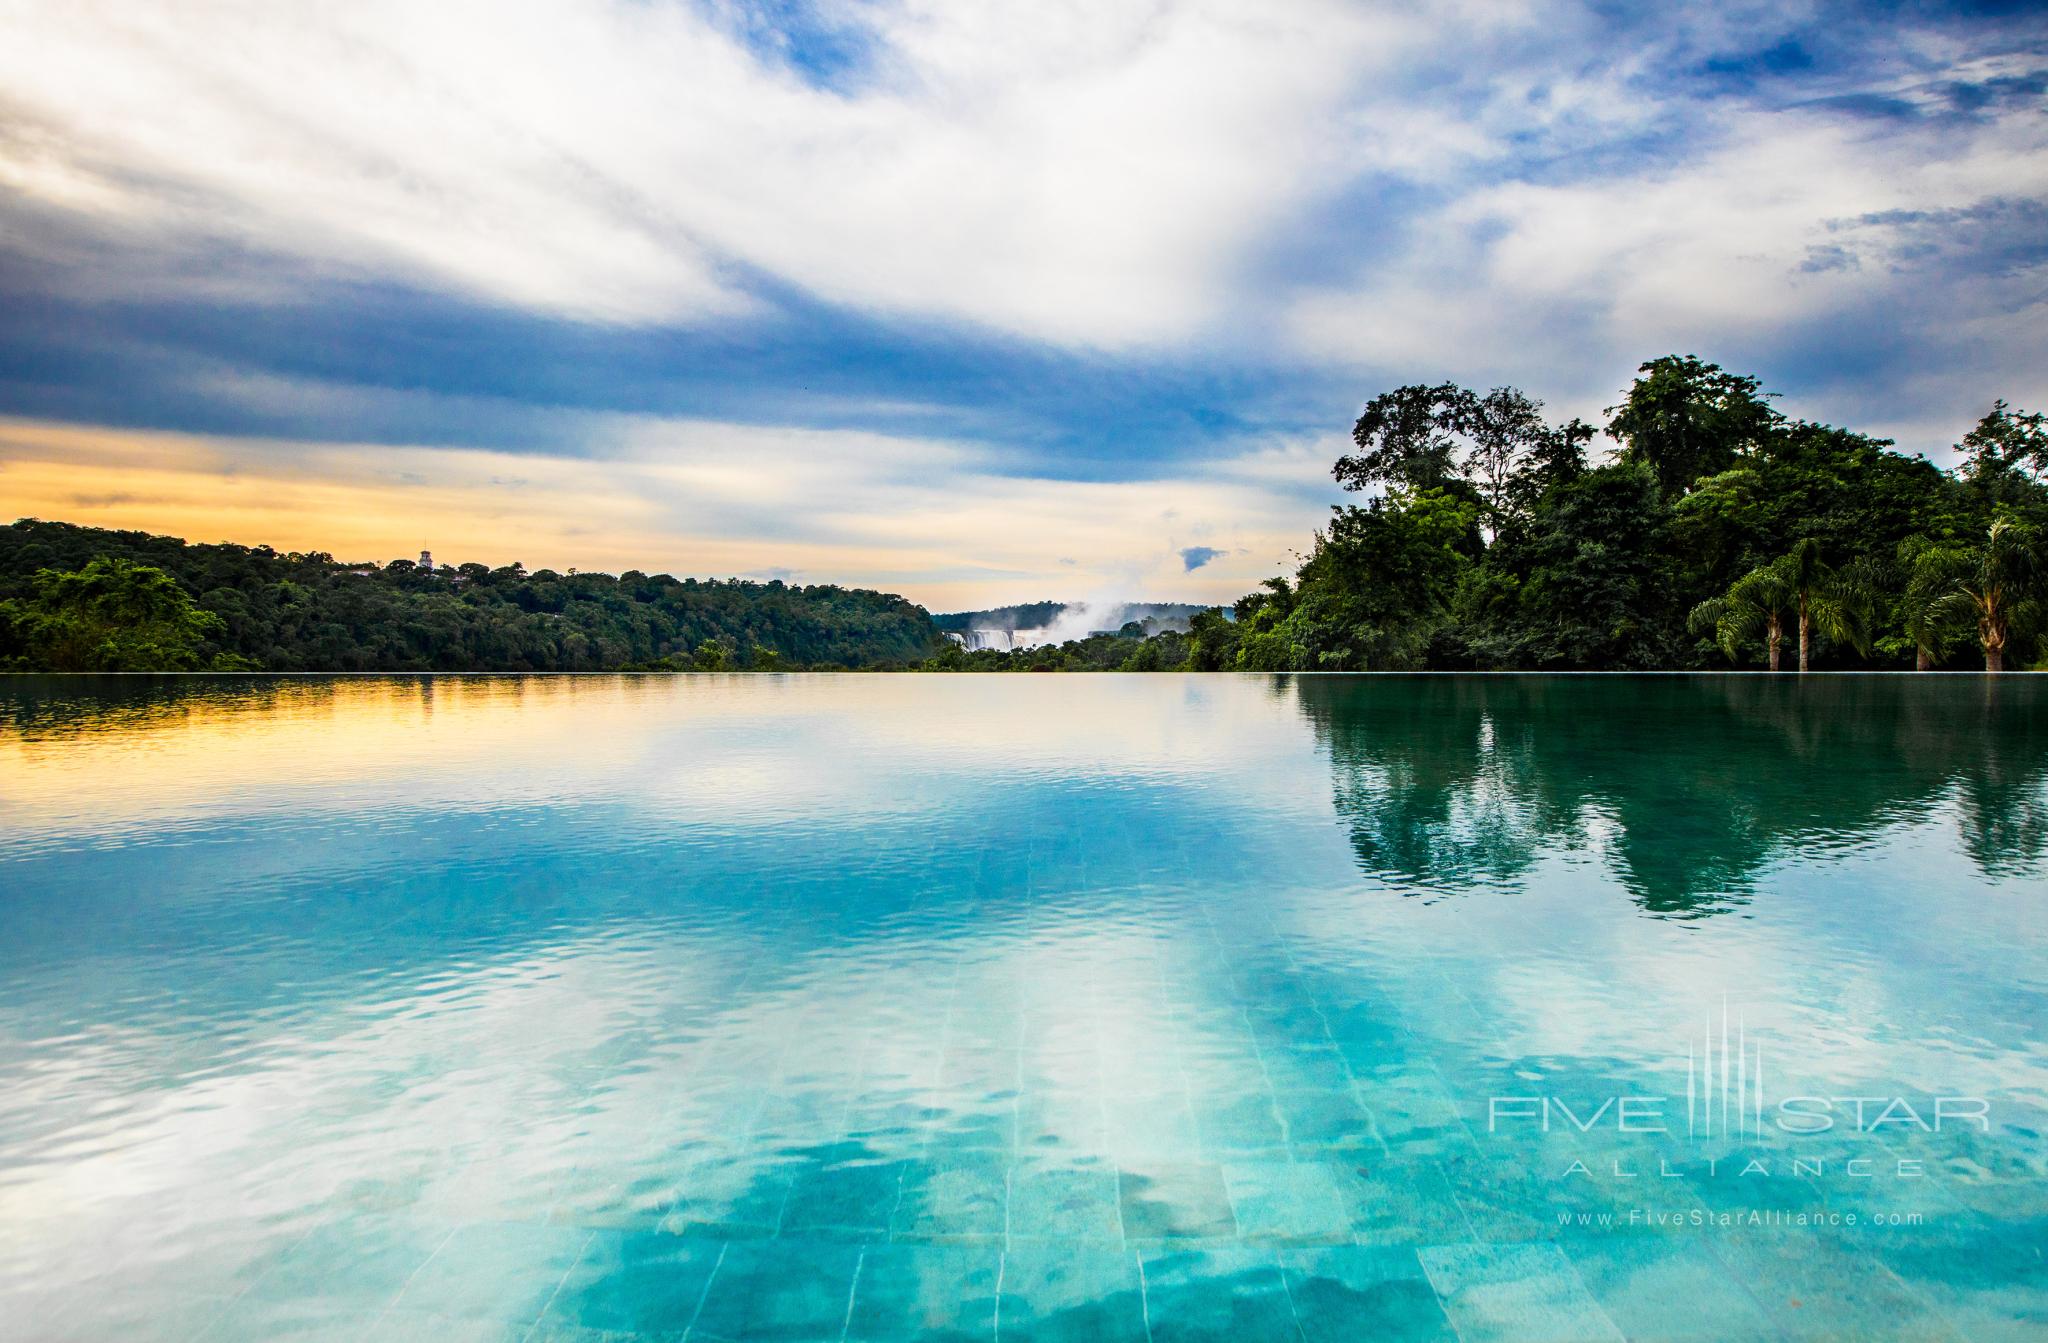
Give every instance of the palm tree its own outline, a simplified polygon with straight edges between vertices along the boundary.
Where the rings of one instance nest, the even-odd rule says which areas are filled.
[[[1947,599],[1956,592],[1969,567],[1969,552],[1953,546],[1934,544],[1916,536],[1900,544],[1900,558],[1909,565],[1908,575],[1897,611],[1904,631],[1915,647],[1917,672],[1929,670],[1944,656],[1960,629],[1960,622]]]
[[[1984,543],[1967,554],[1952,588],[1938,602],[1945,615],[1975,621],[1987,672],[2002,672],[2006,648],[2015,630],[2027,628],[2039,613],[2037,595],[2042,569],[2038,537],[2033,527],[2002,517],[1991,524]]]
[[[1737,579],[1726,595],[1700,603],[1689,616],[1689,628],[1696,634],[1712,628],[1723,651],[1733,660],[1741,643],[1761,632],[1766,643],[1769,669],[1779,671],[1785,616],[1792,615],[1799,643],[1799,671],[1809,671],[1813,631],[1817,630],[1866,653],[1872,584],[1857,566],[1839,572],[1822,562],[1817,541],[1801,539],[1788,554]]]
[[[1794,592],[1799,644],[1799,671],[1809,671],[1812,633],[1816,627],[1835,641],[1849,643],[1866,656],[1868,652],[1867,634],[1871,603],[1871,586],[1856,567],[1836,571],[1822,561],[1818,542],[1808,537],[1797,542],[1790,553],[1775,563],[1786,568],[1786,579]]]
[[[1737,658],[1740,645],[1762,633],[1770,671],[1779,671],[1785,616],[1794,603],[1794,594],[1781,563],[1762,566],[1739,578],[1725,595],[1700,602],[1689,615],[1688,626],[1695,635],[1713,629],[1718,645],[1731,661]]]

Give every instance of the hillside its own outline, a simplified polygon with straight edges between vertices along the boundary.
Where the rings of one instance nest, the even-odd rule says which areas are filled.
[[[161,568],[222,627],[202,651],[203,663],[280,671],[597,671],[637,667],[878,667],[916,662],[928,656],[939,637],[926,610],[898,596],[863,589],[649,575],[635,571],[613,575],[460,564],[424,571],[412,562],[344,563],[322,553],[302,554],[228,544],[190,544],[178,538],[25,519],[0,528],[0,602],[31,597],[38,570],[79,571],[99,556]],[[0,666],[35,669],[24,648],[6,646],[12,636],[0,621]]]

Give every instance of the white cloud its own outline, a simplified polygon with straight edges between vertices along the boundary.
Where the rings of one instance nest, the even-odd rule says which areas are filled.
[[[909,1],[848,11],[871,28],[874,68],[850,92],[811,87],[692,5],[601,0],[454,0],[426,6],[386,0],[331,6],[201,0],[151,8],[108,0],[16,0],[0,7],[10,39],[0,49],[10,133],[0,145],[0,180],[31,199],[183,240],[199,235],[375,276],[391,272],[509,304],[604,321],[696,320],[746,308],[736,268],[755,268],[832,300],[893,312],[961,319],[1056,342],[1109,346],[1184,338],[1221,309],[1238,255],[1315,187],[1327,142],[1301,130],[1327,121],[1361,78],[1428,34],[1426,26],[1330,0],[977,6]]]
[[[1325,515],[1318,464],[1306,482],[1275,475],[1265,450],[1157,481],[1071,481],[1031,473],[1008,455],[979,445],[851,431],[794,429],[636,416],[563,414],[558,424],[588,455],[287,441],[105,429],[0,419],[0,491],[19,514],[173,532],[196,542],[226,539],[377,561],[431,548],[442,561],[524,562],[531,568],[639,569],[705,576],[788,574],[799,582],[831,582],[897,591],[940,611],[1052,597],[1229,601],[1279,569]],[[1197,542],[1226,553],[1194,573],[1186,572],[1180,551]]]
[[[1958,278],[1838,222],[1888,210],[1957,211],[1997,197],[2042,198],[2048,126],[2024,99],[1948,116],[1955,83],[2031,76],[2038,52],[1893,20],[1883,62],[1849,59],[1768,91],[1704,93],[1706,58],[1756,48],[1801,25],[1824,40],[1874,43],[1877,25],[1827,25],[1809,5],[1714,8],[1625,21],[1580,4],[1315,0],[1058,0],[1022,7],[921,0],[822,0],[818,16],[861,52],[856,68],[828,87],[803,77],[801,44],[737,0],[365,0],[342,6],[255,0],[0,0],[0,205],[15,203],[8,252],[91,297],[291,302],[308,276],[406,283],[550,315],[608,323],[695,324],[757,314],[782,285],[870,315],[955,325],[1083,350],[1305,363],[1363,379],[1435,375],[1528,385],[1563,412],[1596,415],[1640,358],[1684,348],[1762,371],[1799,364],[1809,413],[1860,423],[1953,423],[1989,389],[2027,403],[2048,400],[2037,350],[2042,267]],[[1827,364],[1828,327],[1919,326],[1902,344],[1929,352],[1925,379],[1901,356]],[[1831,98],[1881,96],[1926,115],[1858,118]],[[1833,270],[1807,264],[1831,247],[1848,259]]]
[[[1826,324],[1911,323],[1903,341],[1947,349],[1913,391],[1943,397],[1942,422],[1959,431],[1958,417],[1995,383],[2001,394],[2037,402],[2048,397],[2035,340],[1978,341],[1988,327],[2009,337],[2040,324],[2028,316],[2048,278],[2048,260],[1973,271],[1953,227],[1938,265],[1927,263],[1925,248],[1898,246],[1887,227],[1854,222],[1893,212],[1939,216],[2043,193],[2048,127],[2032,109],[1965,123],[1862,124],[1812,108],[1729,113],[1694,127],[1706,149],[1637,174],[1558,181],[1509,180],[1471,188],[1437,214],[1405,253],[1360,275],[1355,285],[1300,295],[1287,324],[1297,347],[1319,358],[1464,380],[1511,379],[1559,393],[1560,409],[1594,417],[1638,359],[1676,350],[1718,354],[1752,369],[1793,343],[1815,364],[1827,363]],[[1899,387],[1873,387],[1859,369],[1845,368],[1846,387],[1812,377],[1801,412],[1862,426],[1876,418],[1911,425],[1916,416],[1898,400]]]

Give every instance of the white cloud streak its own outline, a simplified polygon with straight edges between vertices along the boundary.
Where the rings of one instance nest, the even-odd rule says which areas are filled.
[[[1427,28],[1333,0],[986,6],[909,1],[847,11],[866,26],[874,67],[851,92],[811,86],[693,5],[615,0],[370,0],[341,7],[203,0],[144,7],[108,0],[10,0],[0,63],[11,133],[0,151],[0,182],[35,200],[171,235],[203,234],[368,275],[393,274],[508,304],[604,322],[692,321],[744,312],[753,303],[740,277],[763,272],[835,303],[961,321],[1061,343],[1109,347],[1180,339],[1222,310],[1235,258],[1314,189],[1329,149],[1299,128],[1325,120],[1350,89]]]
[[[984,446],[850,431],[802,430],[644,417],[588,415],[572,423],[589,456],[218,437],[0,420],[0,490],[12,512],[106,526],[168,530],[194,541],[236,540],[380,561],[431,548],[440,560],[725,576],[785,576],[898,591],[938,611],[1105,593],[1132,599],[1228,601],[1281,568],[1325,515],[1326,499],[1267,472],[1293,448],[1261,448],[1159,481],[1078,481],[1047,478]],[[1179,550],[1197,542],[1228,552],[1196,573],[1186,573]]]
[[[2001,193],[2041,194],[2045,131],[2036,105],[1970,123],[1855,123],[1826,108],[1716,111],[1652,84],[1653,62],[1760,36],[1733,11],[1695,13],[1608,49],[1597,18],[1575,4],[1356,4],[1330,0],[1057,0],[1024,8],[905,0],[823,7],[865,54],[844,87],[820,87],[744,38],[746,6],[641,0],[366,0],[346,6],[226,0],[139,6],[115,0],[0,0],[0,189],[179,256],[206,244],[295,259],[325,274],[405,281],[582,321],[697,323],[756,311],[763,277],[862,311],[954,322],[1067,346],[1117,350],[1286,335],[1295,354],[1341,363],[1442,358],[1541,367],[1530,341],[1575,356],[1724,338],[1834,310],[1890,283],[1881,268],[1827,280],[1799,279],[1798,265],[1830,221],[1888,208],[1959,208]],[[1259,250],[1363,180],[1426,187],[1443,201],[1417,220],[1361,197],[1356,232],[1407,238],[1346,284],[1300,290],[1259,276]],[[1982,80],[2025,71],[2024,62],[1902,29],[1904,68]],[[1675,117],[1688,134],[1619,168],[1601,156]],[[1926,104],[1937,81],[1902,77],[1887,97]],[[1590,329],[1557,341],[1560,304]]]
[[[1698,350],[1748,371],[1793,359],[1824,368],[1843,336],[1870,344],[1876,324],[1900,324],[1898,344],[1929,352],[1919,371],[1874,385],[1860,361],[1846,362],[1844,386],[1808,373],[1791,410],[1869,428],[1901,427],[1916,448],[1936,418],[1953,436],[2000,394],[2036,404],[2048,396],[2038,340],[2048,283],[2048,211],[2031,219],[2031,240],[1994,221],[1975,231],[1938,225],[1938,241],[1898,238],[1893,220],[1963,216],[2048,199],[2048,122],[2033,105],[1966,119],[1856,121],[1823,104],[1771,110],[1746,107],[1703,115],[1691,131],[1698,148],[1631,173],[1474,183],[1443,205],[1401,250],[1358,271],[1356,282],[1300,293],[1284,323],[1294,345],[1333,362],[1475,381],[1508,379],[1547,391],[1563,409],[1598,420],[1636,360],[1671,351]]]
[[[0,220],[30,221],[0,251],[75,298],[291,303],[325,280],[396,284],[576,322],[658,326],[746,323],[794,291],[853,312],[916,324],[912,344],[958,331],[1103,355],[1312,368],[1370,391],[1415,377],[1522,383],[1562,412],[1597,418],[1639,358],[1690,349],[1750,372],[1805,362],[1788,410],[1897,433],[1908,448],[1948,442],[1995,396],[2048,404],[2048,234],[1995,257],[2018,224],[1905,235],[1885,218],[1943,218],[2048,195],[2048,127],[2037,96],[1942,116],[1945,81],[2029,78],[2035,59],[1901,27],[1884,96],[1928,115],[1859,118],[1830,99],[1872,93],[1869,71],[1800,85],[1798,103],[1688,92],[1683,73],[1815,17],[1810,6],[1689,11],[1633,33],[1577,4],[1315,0],[1055,0],[1020,8],[936,0],[822,0],[815,16],[861,52],[841,77],[806,78],[800,39],[767,33],[742,0],[363,0],[341,7],[282,0],[0,0]],[[1057,481],[1043,461],[938,439],[732,426],[622,414],[576,422],[600,462],[499,454],[482,430],[474,451],[210,441],[241,476],[359,491],[367,527],[379,518],[363,472],[425,472],[449,517],[481,515],[462,544],[497,555],[520,517],[528,560],[802,572],[896,587],[948,604],[1053,595],[1226,596],[1278,567],[1320,517],[1330,442],[1248,443],[1229,461],[1190,461],[1171,443],[1130,445],[1131,481]],[[232,367],[217,373],[221,404],[284,396],[326,441],[404,435],[350,418],[359,395]],[[645,547],[592,554],[490,480],[546,477]],[[1896,350],[1828,358],[1831,340],[1872,344],[1896,328]],[[1190,574],[1177,551],[1197,544],[1226,554]],[[7,454],[13,481],[50,463]],[[359,528],[353,538],[398,552],[397,537]],[[129,492],[101,482],[70,491],[79,500]]]

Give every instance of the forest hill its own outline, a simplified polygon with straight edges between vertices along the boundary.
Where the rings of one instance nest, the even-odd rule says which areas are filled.
[[[465,564],[428,570],[407,559],[380,566],[338,562],[330,555],[234,545],[193,545],[168,537],[25,520],[0,531],[0,665],[19,670],[248,670],[374,672],[449,671],[605,671],[637,667],[727,669],[911,665],[930,655],[937,637],[927,612],[899,596],[826,585],[686,579],[632,572],[610,575]]]
[[[1962,438],[1954,471],[1891,450],[1889,441],[1780,415],[1756,381],[1687,356],[1645,363],[1605,426],[1620,451],[1601,465],[1589,463],[1590,425],[1546,423],[1540,405],[1511,388],[1480,394],[1451,385],[1402,387],[1368,402],[1334,474],[1346,488],[1380,490],[1365,505],[1338,508],[1292,582],[1278,578],[1236,604],[1234,624],[1195,629],[1197,662],[1250,670],[1448,669],[1641,670],[1778,665],[1784,643],[1795,644],[1802,666],[1869,668],[2029,665],[2039,657],[2043,530],[2048,528],[2048,434],[2041,417],[1997,404]]]
[[[1590,424],[1548,422],[1539,402],[1510,387],[1482,393],[1451,384],[1402,386],[1368,401],[1333,474],[1365,502],[1336,508],[1299,569],[1177,631],[1146,636],[1141,628],[1016,651],[968,651],[946,640],[928,612],[901,597],[860,589],[461,565],[427,572],[408,560],[368,567],[302,554],[28,520],[0,529],[0,668],[23,670],[519,671],[871,669],[972,670],[1585,670],[2026,667],[2041,660],[2048,563],[2048,432],[2042,417],[1997,403],[1961,440],[1954,470],[1893,451],[1888,440],[1780,415],[1758,381],[1684,355],[1645,363],[1604,426],[1619,450],[1595,463]]]

